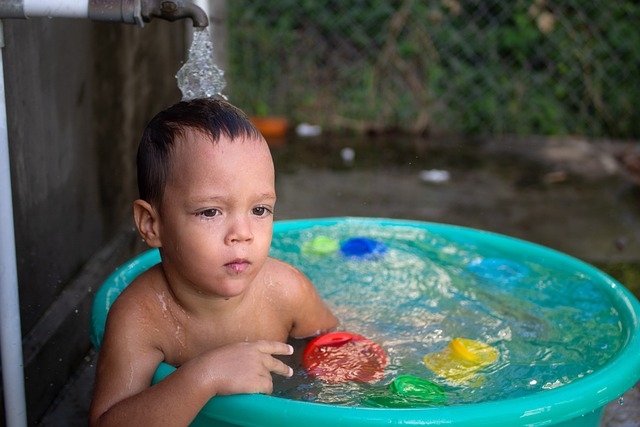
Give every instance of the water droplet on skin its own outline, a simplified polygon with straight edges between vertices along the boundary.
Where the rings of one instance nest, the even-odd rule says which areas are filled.
[[[164,292],[161,292],[163,293],[157,295],[162,305],[162,308],[163,318],[167,319],[168,317],[168,307],[164,297]]]

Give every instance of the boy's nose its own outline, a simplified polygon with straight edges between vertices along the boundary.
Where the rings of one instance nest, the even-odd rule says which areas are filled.
[[[247,242],[252,240],[253,238],[251,227],[247,218],[235,218],[230,227],[225,240],[227,244],[232,244],[242,242]]]

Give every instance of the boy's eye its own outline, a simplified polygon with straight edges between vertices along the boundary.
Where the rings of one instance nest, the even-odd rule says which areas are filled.
[[[207,218],[211,218],[217,216],[219,213],[220,212],[216,209],[209,209],[199,212],[199,216],[201,216]]]
[[[266,207],[262,206],[259,206],[252,209],[252,213],[257,216],[265,216],[271,213],[271,210]]]

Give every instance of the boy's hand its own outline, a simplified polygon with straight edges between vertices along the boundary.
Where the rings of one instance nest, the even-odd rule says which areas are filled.
[[[208,376],[207,380],[217,395],[246,394],[257,393],[269,394],[273,392],[272,372],[287,377],[293,376],[293,369],[272,355],[291,355],[294,351],[290,345],[273,341],[257,341],[255,342],[235,343],[211,351],[200,356],[206,360]]]

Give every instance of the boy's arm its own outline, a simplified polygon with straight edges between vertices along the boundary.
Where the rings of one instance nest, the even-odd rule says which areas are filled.
[[[294,291],[288,294],[292,306],[294,310],[293,315],[294,323],[290,334],[292,338],[300,339],[315,336],[330,331],[338,326],[339,321],[324,302],[311,282],[301,271],[295,269],[296,274]]]
[[[282,343],[266,341],[229,345],[203,354],[186,363],[158,384],[150,386],[151,380],[157,366],[164,358],[162,351],[150,344],[153,331],[145,330],[144,319],[131,313],[132,306],[114,304],[110,312],[108,324],[99,357],[93,398],[90,413],[90,426],[187,426],[207,401],[215,395],[250,393],[270,393],[272,389],[271,371],[289,377],[292,373],[291,368],[275,358],[271,354],[291,354],[291,347]],[[120,311],[128,311],[124,317]],[[132,308],[134,312],[141,309]]]

